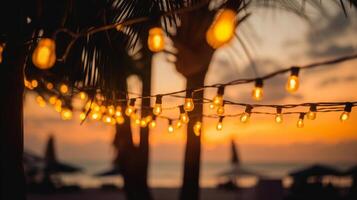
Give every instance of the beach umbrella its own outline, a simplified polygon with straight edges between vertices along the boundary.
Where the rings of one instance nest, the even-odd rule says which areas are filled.
[[[295,178],[305,178],[313,176],[317,176],[336,175],[340,175],[341,173],[337,170],[329,166],[316,164],[316,165],[309,166],[309,167],[297,170],[290,173],[288,174],[291,176]]]
[[[82,169],[78,167],[65,163],[59,162],[57,159],[57,158],[54,145],[54,137],[52,136],[51,135],[48,141],[45,153],[45,166],[44,171],[48,173],[72,173],[82,171]]]
[[[231,143],[231,161],[232,165],[238,165],[240,164],[240,160],[237,148],[236,147],[234,140],[232,138]]]

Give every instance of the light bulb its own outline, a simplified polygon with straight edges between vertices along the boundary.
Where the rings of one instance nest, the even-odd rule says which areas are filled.
[[[222,115],[219,119],[219,120],[216,126],[217,131],[221,131],[223,127],[223,119]]]
[[[153,108],[153,114],[157,116],[161,114],[162,110],[162,96],[158,95],[156,98],[156,100],[155,104]]]
[[[97,112],[92,112],[91,115],[91,119],[94,120],[100,120],[102,116],[101,113]]]
[[[313,103],[310,107],[308,114],[307,112],[307,117],[309,120],[313,120],[316,119],[317,106],[314,104]]]
[[[62,94],[66,94],[68,91],[69,90],[67,85],[65,84],[61,84],[59,89]]]
[[[148,48],[153,52],[158,52],[163,50],[164,48],[164,33],[162,29],[163,28],[158,27],[154,27],[149,30],[148,41]]]
[[[87,92],[83,92],[83,91],[79,93],[79,96],[81,100],[86,101],[88,97],[89,96],[85,93]]]
[[[298,128],[303,128],[304,126],[304,119],[305,113],[300,113],[299,120],[298,118],[297,125]]]
[[[117,116],[116,118],[116,122],[119,124],[123,124],[125,121],[124,117],[122,116]]]
[[[115,110],[116,111],[114,106],[113,105],[109,105],[106,109],[107,109],[107,113],[111,116],[113,116],[115,114]]]
[[[150,129],[151,128],[155,128],[157,125],[157,124],[155,120],[152,120],[149,124]]]
[[[187,124],[189,122],[189,118],[187,112],[185,111],[183,106],[182,105],[178,108],[180,109],[180,114],[179,118],[182,123]]]
[[[46,85],[46,87],[48,90],[52,90],[54,87],[54,85],[50,82],[49,81]]]
[[[185,111],[189,112],[193,111],[194,107],[194,103],[192,98],[185,98],[184,109]]]
[[[172,124],[172,120],[169,120],[168,131],[169,133],[173,133],[174,132],[174,128]]]
[[[71,110],[67,108],[63,108],[61,112],[61,118],[64,120],[68,120],[72,119],[72,111]]]
[[[223,104],[223,100],[224,90],[224,86],[220,86],[218,89],[217,94],[213,99],[212,103],[216,106],[216,107],[224,105]]]
[[[178,120],[176,124],[176,128],[179,129],[182,127],[182,123],[181,120]]]
[[[86,113],[85,112],[81,112],[79,116],[79,119],[82,121],[86,119]]]
[[[31,87],[34,88],[38,87],[38,81],[35,79],[34,78],[31,82]]]
[[[194,126],[193,128],[194,132],[194,133],[196,136],[200,136],[201,132],[202,123],[199,121],[197,121]]]
[[[262,79],[257,79],[255,83],[255,86],[252,92],[252,95],[253,99],[258,101],[262,99],[263,97],[263,83]]]
[[[209,107],[212,111],[215,107],[215,106],[213,102],[209,104]]]
[[[343,122],[349,119],[349,116],[352,110],[353,104],[349,102],[348,101],[345,105],[344,111],[341,115],[340,118],[340,120]]]
[[[224,105],[220,106],[219,106],[217,110],[217,115],[224,115],[225,109],[224,110]]]
[[[57,100],[57,96],[53,95],[51,97],[50,95],[49,102],[51,105],[55,105]]]
[[[147,121],[145,119],[141,119],[140,124],[141,127],[144,128],[147,126]]]
[[[33,89],[33,88],[30,81],[28,81],[25,77],[24,79],[24,83],[25,87],[31,90]]]
[[[36,99],[36,101],[40,107],[45,107],[46,106],[46,102],[42,96],[37,96]]]
[[[104,123],[111,124],[112,123],[112,119],[111,116],[107,115],[104,115],[102,119]]]
[[[275,116],[275,122],[279,124],[283,122],[282,109],[281,107],[277,107],[277,114]]]
[[[131,116],[132,114],[135,110],[135,107],[134,109],[136,99],[130,99],[126,109],[125,112],[125,113],[127,116]]]
[[[235,18],[237,14],[236,12],[230,9],[225,9],[220,12],[217,15],[215,20],[211,26],[208,30],[206,34],[206,39],[209,45],[214,48],[217,48],[230,41],[234,34],[236,26]]]
[[[122,115],[122,111],[120,110],[122,110],[120,106],[117,106],[115,112],[115,116],[117,117],[121,117]]]
[[[59,112],[63,111],[62,110],[62,101],[59,99],[57,99],[54,106],[56,111]]]
[[[32,61],[35,66],[40,69],[44,70],[52,68],[55,63],[56,59],[56,55],[55,48],[56,47],[55,42],[53,39],[47,38],[43,38],[38,42],[37,46],[34,51],[32,55]]]
[[[299,68],[297,67],[292,67],[291,70],[291,75],[290,75],[286,84],[286,89],[287,91],[293,93],[291,92],[296,92],[298,90],[299,86],[299,78],[298,80]]]
[[[107,109],[107,107],[103,105],[100,106],[100,111],[101,113],[105,113]]]
[[[252,106],[248,105],[247,105],[244,113],[241,115],[240,120],[242,123],[247,123],[249,121],[251,113],[251,111],[253,108]]]

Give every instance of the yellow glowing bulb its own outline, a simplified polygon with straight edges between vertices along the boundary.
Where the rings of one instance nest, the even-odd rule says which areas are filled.
[[[195,135],[198,136],[201,134],[201,130],[202,124],[201,122],[197,121],[194,126],[193,128],[194,132]]]
[[[54,85],[50,82],[49,82],[46,84],[46,88],[49,90],[53,89],[54,87]]]
[[[234,34],[236,26],[235,18],[236,16],[236,12],[232,10],[228,9],[226,9],[220,12],[219,12],[215,20],[209,29],[206,34],[206,39],[209,45],[210,44],[213,48],[217,48],[230,41]]]
[[[218,122],[216,126],[216,129],[219,131],[221,131],[223,127],[223,123],[222,122]]]
[[[101,113],[97,112],[93,112],[92,114],[91,112],[91,119],[94,120],[100,120],[102,116]]]
[[[183,113],[181,113],[179,119],[180,117],[180,121],[185,124],[187,124],[189,122],[189,118],[187,113],[185,112]]]
[[[134,107],[129,105],[129,107],[128,105],[125,111],[125,113],[127,116],[131,116],[135,109],[134,108]]]
[[[49,102],[51,105],[55,105],[57,100],[57,97],[54,95],[49,98]]]
[[[307,117],[309,120],[313,120],[316,119],[316,114],[317,116],[316,112],[312,111],[310,111],[307,113]]]
[[[349,112],[344,111],[340,116],[340,120],[343,122],[349,119]]]
[[[113,115],[115,114],[115,107],[112,105],[109,106],[105,109],[107,109],[107,113],[112,116]]]
[[[216,106],[212,103],[210,103],[209,106],[209,108],[213,110],[215,107]]]
[[[304,126],[304,124],[303,119],[299,119],[297,123],[297,127],[299,128],[303,128]]]
[[[213,104],[218,107],[219,105],[220,107],[223,103],[223,96],[221,95],[216,95],[213,100]]]
[[[31,90],[33,89],[33,88],[30,81],[28,81],[25,77],[24,82],[25,87]]]
[[[150,128],[155,128],[157,124],[155,120],[154,120],[150,122],[149,125]]]
[[[86,113],[85,112],[81,112],[79,116],[79,119],[82,121],[86,119]]]
[[[115,112],[115,116],[117,117],[121,117],[122,115],[121,107],[119,106],[117,106]]]
[[[286,85],[286,90],[289,92],[296,92],[298,90],[299,86],[299,81],[298,76],[294,75],[291,75],[291,77],[290,75]]]
[[[38,81],[35,79],[31,81],[31,85],[33,89],[34,88],[38,87]]]
[[[117,115],[116,120],[118,124],[122,124],[126,121],[125,120],[123,116],[118,116]]]
[[[140,124],[141,127],[144,128],[147,126],[147,121],[145,119],[141,119]]]
[[[54,106],[56,111],[59,112],[63,111],[62,110],[62,101],[59,99],[57,99]]]
[[[112,119],[111,116],[107,115],[104,115],[102,119],[104,123],[112,124],[110,123],[112,123]]]
[[[36,99],[36,101],[40,107],[45,107],[46,106],[46,102],[43,98],[42,96],[37,96]]]
[[[157,103],[154,105],[153,112],[153,114],[157,116],[161,114],[162,110],[162,108],[161,104]]]
[[[182,127],[182,123],[179,119],[179,121],[177,121],[176,126],[177,129],[180,129]]]
[[[243,123],[247,123],[249,121],[250,115],[250,114],[245,112],[245,113],[242,114],[240,118],[240,121]]]
[[[223,115],[225,112],[224,106],[220,106],[219,108],[218,106],[217,113],[219,115]]]
[[[173,133],[174,132],[174,128],[172,124],[171,123],[168,127],[168,131],[169,133]]]
[[[65,84],[61,84],[60,87],[60,91],[62,94],[66,94],[68,91],[69,90],[67,85]]]
[[[258,101],[262,99],[263,97],[263,88],[261,87],[255,87],[252,92],[252,95],[253,99]]]
[[[185,98],[184,109],[185,111],[189,112],[193,111],[194,107],[194,103],[192,98]]]
[[[158,52],[164,49],[164,33],[162,29],[163,28],[158,27],[154,27],[149,30],[148,42],[148,46],[151,51],[154,52]]]
[[[68,120],[72,119],[72,111],[71,110],[67,108],[63,108],[61,112],[61,118],[64,120]]]
[[[283,119],[282,114],[276,114],[275,118],[275,122],[279,124],[283,122]]]
[[[83,92],[83,91],[79,93],[79,95],[80,99],[84,101],[87,100],[88,96],[85,92]]]
[[[44,38],[39,41],[37,46],[34,51],[32,57],[33,64],[38,68],[43,70],[48,69],[50,69],[55,64],[56,58],[55,46],[55,41],[49,38]]]

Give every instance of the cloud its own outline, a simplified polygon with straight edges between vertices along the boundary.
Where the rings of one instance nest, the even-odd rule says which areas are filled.
[[[355,75],[349,75],[351,76],[339,77],[331,77],[323,80],[319,83],[319,87],[324,87],[335,84],[341,84],[345,83],[356,82],[357,80],[357,76]]]
[[[314,48],[310,48],[309,53],[308,53],[310,57],[330,57],[334,56],[336,57],[346,55],[348,55],[356,52],[356,50],[352,45],[348,46],[342,46],[334,44],[332,44],[322,49]]]

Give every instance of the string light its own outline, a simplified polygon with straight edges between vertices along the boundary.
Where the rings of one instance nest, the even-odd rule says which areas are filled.
[[[52,90],[54,87],[54,85],[50,82],[49,81],[46,85],[46,87],[48,90]]]
[[[86,112],[84,111],[82,111],[79,116],[79,118],[82,122],[83,121],[86,119]]]
[[[316,118],[317,106],[314,104],[313,103],[310,107],[309,112],[307,114],[307,118],[310,120],[315,120]]]
[[[156,101],[153,109],[153,114],[157,116],[161,114],[162,112],[162,97],[163,96],[159,95],[156,97]]]
[[[221,87],[218,87],[217,93],[215,97],[213,99],[213,105],[216,107],[222,106],[223,102],[223,98],[224,92],[225,87],[223,86],[219,86]]]
[[[237,14],[236,12],[230,9],[225,9],[220,12],[218,12],[218,13],[215,20],[212,24],[208,30],[206,34],[206,38],[207,42],[211,47],[215,49],[229,42],[232,38],[234,34],[236,26],[235,18]]]
[[[72,118],[72,114],[73,116],[72,110],[71,110],[68,108],[63,108],[61,112],[61,118],[64,120],[71,120]]]
[[[122,117],[122,110],[121,106],[117,106],[115,112],[115,116],[118,117]]]
[[[225,105],[224,101],[223,104],[217,108],[217,115],[221,115],[219,116],[224,115],[225,112],[224,105],[225,107],[224,103]]]
[[[291,69],[291,73],[286,84],[286,89],[287,91],[292,93],[297,91],[299,87],[299,81],[298,77],[300,68],[298,67],[292,67]]]
[[[125,120],[123,116],[122,115],[120,116],[116,116],[116,122],[121,125],[122,124],[126,121]]]
[[[79,93],[79,96],[81,100],[86,101],[88,97],[87,93],[83,91]]]
[[[55,105],[57,101],[57,96],[53,95],[51,97],[50,95],[49,102],[51,105]]]
[[[114,106],[112,105],[110,105],[106,108],[108,115],[113,116],[115,114],[116,110]]]
[[[168,130],[169,133],[173,133],[174,131],[174,129],[171,118],[169,121]]]
[[[179,129],[182,127],[182,123],[181,120],[178,120],[176,123],[176,128]]]
[[[153,52],[158,52],[163,50],[164,48],[164,33],[162,29],[163,28],[158,27],[154,27],[149,30],[148,41],[148,48]]]
[[[297,122],[297,127],[299,128],[303,128],[304,126],[304,121],[305,113],[300,113],[299,118]]]
[[[201,132],[202,124],[200,121],[198,121],[194,124],[193,131],[194,129],[194,133],[196,136],[200,136]]]
[[[275,117],[275,122],[279,124],[281,124],[283,121],[282,112],[282,108],[281,107],[277,107],[277,111]]]
[[[189,118],[187,113],[184,109],[183,105],[181,105],[180,107],[179,105],[180,114],[179,118],[182,123],[187,124],[189,122]]]
[[[56,59],[56,55],[55,48],[56,47],[55,42],[53,39],[47,38],[43,38],[38,42],[37,46],[34,51],[32,57],[32,61],[35,66],[40,69],[44,70],[52,68],[55,63]]]
[[[130,116],[132,120],[133,120],[136,125],[140,125],[141,123],[141,121],[139,115],[137,114],[137,110],[136,110],[130,115],[132,116]]]
[[[104,123],[111,124],[112,122],[112,117],[108,115],[104,115],[102,119]]]
[[[64,84],[61,84],[59,89],[62,94],[66,94],[67,93],[69,89],[67,85],[63,83]]]
[[[261,79],[256,79],[255,84],[255,86],[252,92],[252,95],[253,99],[258,101],[262,99],[263,97],[263,80]]]
[[[221,116],[220,115],[219,120],[216,126],[217,131],[221,131],[223,127],[223,118],[225,117]]]
[[[101,113],[97,112],[92,112],[91,115],[91,119],[94,120],[100,120],[102,116]]]
[[[152,119],[149,124],[150,129],[151,128],[155,128],[157,125],[156,121],[156,117],[155,114],[152,118]]]
[[[45,107],[46,106],[46,102],[42,96],[37,96],[36,99],[36,101],[40,107]]]
[[[130,99],[126,109],[125,112],[125,113],[127,116],[131,116],[131,115],[135,110],[135,103],[136,99],[134,98],[132,99]]]
[[[340,120],[343,122],[349,119],[350,111],[351,113],[353,104],[349,102],[345,104],[345,107],[343,112],[340,117]]]
[[[31,82],[31,87],[34,88],[38,87],[38,81],[35,79],[34,78]]]
[[[55,111],[60,112],[62,111],[62,103],[61,99],[57,99],[54,106],[55,107]]]
[[[194,107],[194,103],[192,97],[192,93],[191,91],[187,91],[184,105],[184,109],[186,112],[190,112],[193,111]]]
[[[251,113],[251,112],[253,108],[252,106],[248,105],[247,105],[244,113],[241,115],[240,120],[242,123],[247,123],[249,120]]]

